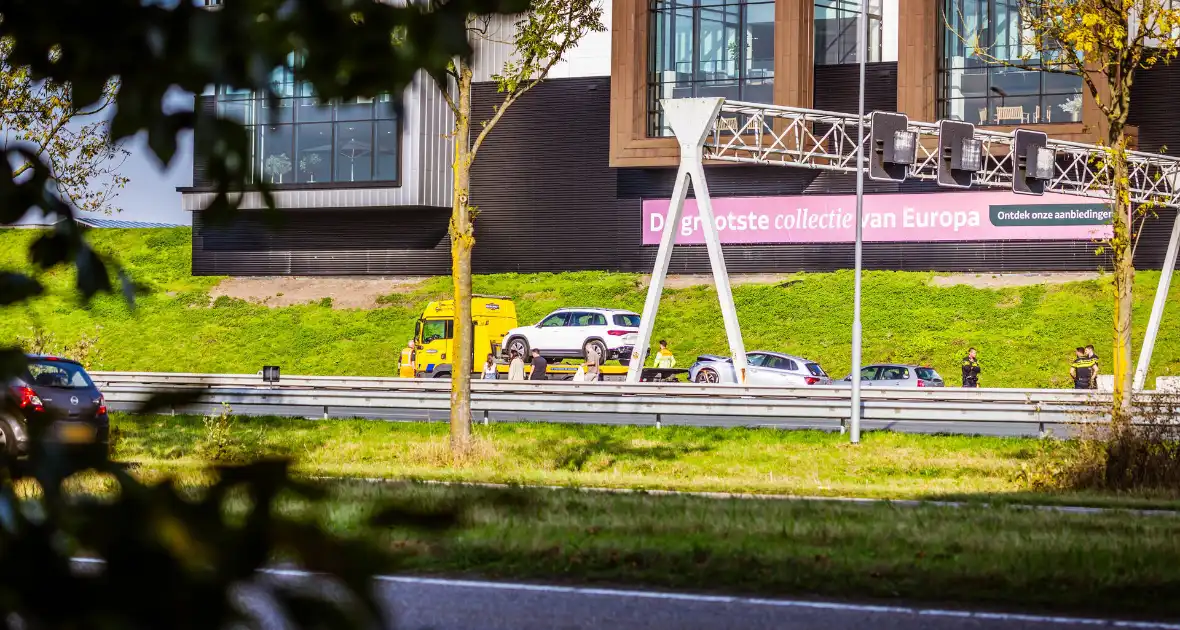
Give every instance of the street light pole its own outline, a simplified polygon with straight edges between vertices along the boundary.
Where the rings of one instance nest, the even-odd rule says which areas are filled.
[[[852,363],[850,429],[850,441],[855,444],[860,442],[861,398],[861,355],[862,241],[864,182],[866,165],[864,153],[865,135],[864,131],[865,103],[865,85],[867,49],[867,14],[870,0],[862,0],[858,18],[858,57],[859,71],[857,168],[856,177],[856,204],[854,258],[854,305],[852,335]]]

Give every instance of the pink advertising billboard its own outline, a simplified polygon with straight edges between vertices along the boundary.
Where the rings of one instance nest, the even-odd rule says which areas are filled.
[[[916,194],[865,194],[863,213],[863,239],[872,242],[975,241],[988,240],[1089,240],[1109,238],[1111,214],[1106,205],[1088,199],[1058,194],[1038,196],[1019,195],[1006,191]],[[729,197],[713,199],[715,221],[723,244],[852,242],[855,238],[855,195],[812,195],[777,197]],[[643,245],[660,243],[670,199],[643,200]],[[688,199],[677,232],[677,244],[704,244],[704,239],[695,199]]]

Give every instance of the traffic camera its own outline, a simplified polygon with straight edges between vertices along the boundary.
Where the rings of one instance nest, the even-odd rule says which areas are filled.
[[[974,125],[968,122],[945,120],[939,122],[939,146],[937,160],[937,181],[939,185],[960,188],[970,188],[973,174],[982,169],[982,142],[974,137]]]
[[[1012,184],[1013,192],[1020,194],[1043,195],[1045,184],[1054,176],[1056,164],[1056,152],[1047,146],[1048,137],[1046,133],[1019,129],[1015,131],[1013,152],[1014,168]]]
[[[872,112],[870,119],[870,140],[868,160],[869,164],[868,173],[870,179],[877,181],[905,181],[909,167],[915,163],[917,147],[917,133],[908,130],[908,118],[905,114],[884,112]]]

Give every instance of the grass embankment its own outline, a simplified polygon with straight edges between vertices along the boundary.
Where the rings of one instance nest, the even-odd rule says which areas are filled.
[[[493,490],[352,481],[329,483],[329,502],[316,512],[289,498],[279,508],[314,519],[329,531],[352,536],[373,536],[393,551],[409,554],[399,570],[438,575],[665,588],[752,595],[824,597],[968,607],[1153,618],[1180,617],[1180,517],[1141,516],[1124,513],[1076,514],[1005,507],[910,507],[806,501],[720,500],[686,496],[619,495],[573,491]],[[402,531],[370,529],[366,523],[391,501],[429,506],[468,505],[463,527],[438,540],[427,541]],[[185,474],[183,484],[200,486],[198,475]]]
[[[211,301],[209,292],[223,279],[191,276],[191,230],[97,230],[90,233],[95,246],[123,261],[132,277],[150,289],[133,314],[117,297],[99,297],[89,310],[78,309],[70,274],[61,270],[46,277],[51,293],[28,306],[0,308],[0,341],[10,341],[39,323],[65,343],[97,332],[99,353],[93,369],[252,373],[265,364],[281,365],[286,374],[391,375],[399,352],[427,300],[448,297],[450,280],[437,277],[381,298],[377,309],[333,309],[325,299],[304,305],[273,308],[223,296]],[[931,286],[929,273],[870,272],[864,282],[864,355],[867,361],[907,361],[933,364],[954,384],[958,379],[957,365],[969,345],[980,348],[984,385],[1014,387],[1063,386],[1073,346],[1094,342],[1102,356],[1110,338],[1111,305],[1108,280],[1000,289]],[[734,292],[747,348],[788,351],[817,360],[832,374],[843,378],[849,367],[852,273],[803,274],[781,284],[737,286]],[[475,277],[475,291],[514,297],[522,323],[533,322],[555,307],[587,304],[642,309],[646,288],[641,275],[588,272],[564,274],[506,274]],[[727,346],[714,292],[709,286],[666,290],[655,335],[668,339],[683,365],[702,352],[725,353]],[[1164,326],[1154,355],[1153,374],[1180,374],[1180,327]],[[31,230],[0,230],[0,268],[25,268],[27,245],[37,234]],[[1146,272],[1137,275],[1136,326],[1145,323],[1158,273]],[[1173,316],[1180,294],[1170,296]]]
[[[741,429],[608,427],[530,423],[477,426],[474,453],[467,462],[452,463],[445,424],[338,420],[314,422],[281,418],[238,418],[219,436],[222,456],[228,459],[274,455],[295,458],[301,475],[393,478],[534,485],[823,496],[1171,507],[1180,507],[1180,496],[1163,493],[1132,495],[1031,492],[1024,473],[1042,446],[1036,439],[914,435],[868,431],[859,447],[848,445],[846,436],[818,431],[784,431],[769,429]],[[200,418],[177,416],[140,417],[117,415],[116,458],[152,468],[192,468],[205,463],[210,451],[210,434]]]

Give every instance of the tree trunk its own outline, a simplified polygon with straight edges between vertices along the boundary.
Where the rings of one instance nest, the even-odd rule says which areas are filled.
[[[1131,397],[1133,376],[1132,365],[1132,302],[1134,275],[1132,240],[1133,210],[1130,200],[1126,146],[1126,139],[1121,128],[1112,125],[1109,136],[1111,150],[1109,156],[1112,173],[1112,224],[1113,232],[1111,246],[1114,262],[1114,327],[1112,360],[1113,390],[1112,416],[1116,430],[1123,428],[1131,419]]]
[[[452,358],[450,440],[452,455],[457,457],[465,453],[469,445],[471,429],[471,377],[474,367],[471,260],[474,243],[474,232],[469,203],[471,153],[470,148],[471,85],[472,75],[470,67],[460,63],[457,100],[457,113],[455,124],[453,176],[453,204],[450,228],[454,298],[454,341]]]

